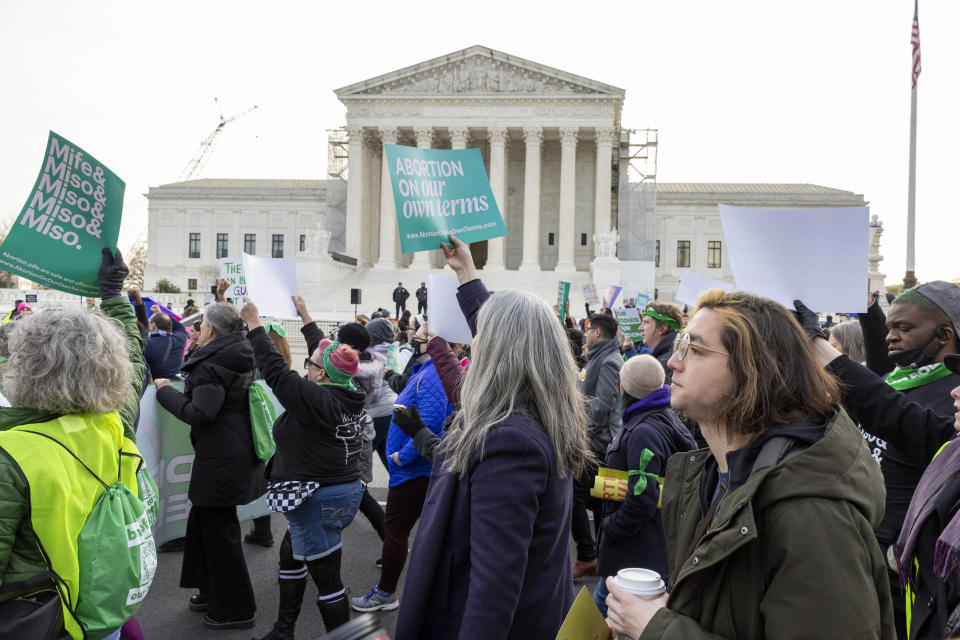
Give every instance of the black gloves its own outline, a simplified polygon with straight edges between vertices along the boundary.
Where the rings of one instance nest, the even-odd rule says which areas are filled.
[[[111,298],[120,296],[122,291],[123,283],[129,272],[129,268],[125,263],[118,248],[114,257],[109,248],[104,247],[102,250],[102,261],[98,271],[98,280],[100,291],[100,298],[104,300]]]
[[[794,315],[800,325],[804,331],[811,339],[819,337],[826,340],[827,336],[821,329],[818,315],[805,306],[800,300],[794,300],[793,302],[795,309]]]
[[[427,428],[422,420],[416,407],[407,408],[401,405],[394,405],[394,412],[393,421],[406,435],[412,438],[422,429]]]

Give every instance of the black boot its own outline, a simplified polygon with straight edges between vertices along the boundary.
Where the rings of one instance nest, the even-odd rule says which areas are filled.
[[[268,548],[274,546],[274,540],[272,534],[270,520],[270,516],[266,515],[253,519],[253,528],[249,533],[244,536],[244,542],[248,544],[253,544]]]
[[[279,596],[278,617],[271,631],[259,640],[293,640],[297,618],[300,612],[306,584],[306,578],[292,580],[286,579],[279,580]]]
[[[330,600],[318,600],[317,604],[325,626],[326,633],[330,633],[334,629],[346,623],[350,620],[350,608],[347,595],[344,593]]]

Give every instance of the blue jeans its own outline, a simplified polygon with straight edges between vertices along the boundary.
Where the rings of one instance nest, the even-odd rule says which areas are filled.
[[[342,547],[341,532],[353,519],[358,509],[363,493],[363,485],[359,479],[349,483],[328,486],[319,488],[295,510],[283,513],[287,519],[291,538],[293,557],[298,560],[309,561],[324,557]]]
[[[601,579],[598,583],[593,594],[593,599],[604,618],[606,618],[608,613],[608,609],[605,603],[606,597],[610,594],[605,583],[607,577],[601,577]]]

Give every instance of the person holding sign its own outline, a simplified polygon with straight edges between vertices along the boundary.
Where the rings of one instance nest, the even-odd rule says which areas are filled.
[[[451,235],[452,245],[444,244],[444,257],[459,279],[458,301],[473,335],[471,364],[463,379],[460,395],[461,406],[437,451],[422,517],[413,549],[397,623],[396,640],[554,638],[573,601],[573,587],[568,559],[572,478],[591,462],[584,407],[577,388],[577,372],[561,325],[547,302],[526,292],[502,289],[491,295],[479,279],[469,248]],[[509,341],[504,339],[503,328],[508,321],[512,327]]]
[[[263,640],[293,639],[309,573],[318,589],[317,605],[328,632],[346,623],[350,617],[350,610],[341,576],[342,530],[349,525],[358,510],[364,489],[360,479],[360,461],[365,394],[355,386],[354,377],[358,372],[358,355],[350,346],[323,338],[323,333],[313,321],[302,297],[293,296],[292,301],[304,324],[301,328],[310,354],[304,363],[307,375],[301,376],[289,368],[267,335],[256,306],[251,300],[244,303],[241,314],[249,329],[247,339],[253,348],[259,370],[285,411],[272,426],[277,449],[267,466],[267,505],[271,511],[283,513],[289,525],[279,549],[279,603],[277,620]]]
[[[815,358],[806,334],[787,309],[774,301],[744,292],[705,291],[670,360],[672,407],[699,423],[709,448],[674,457],[667,469],[662,495],[662,516],[670,566],[669,592],[650,600],[635,597],[608,577],[608,622],[614,630],[642,640],[658,638],[895,638],[892,606],[884,559],[872,531],[883,515],[884,497],[881,474],[856,426],[840,405],[840,387]]]

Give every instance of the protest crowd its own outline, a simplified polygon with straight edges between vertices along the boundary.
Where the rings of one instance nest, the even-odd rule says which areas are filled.
[[[0,638],[145,638],[135,616],[159,563],[177,560],[154,550],[157,490],[136,447],[141,396],[152,383],[159,406],[188,427],[194,452],[186,527],[180,573],[184,607],[198,612],[197,630],[253,629],[258,607],[242,544],[277,545],[279,606],[266,640],[314,637],[346,628],[362,614],[399,609],[394,638],[552,639],[557,636],[587,575],[598,577],[591,600],[616,638],[947,638],[960,636],[960,498],[960,286],[936,280],[904,291],[883,312],[877,295],[869,295],[867,312],[829,327],[799,299],[792,309],[749,292],[708,289],[690,309],[656,299],[639,310],[641,337],[627,338],[612,309],[586,307],[582,320],[520,289],[487,290],[467,245],[452,235],[442,246],[446,264],[458,278],[457,302],[473,337],[472,344],[449,343],[430,329],[426,282],[416,289],[417,314],[405,309],[410,293],[398,282],[392,305],[325,333],[312,319],[306,299],[293,297],[309,357],[294,363],[285,328],[259,312],[256,299],[230,300],[221,279],[215,301],[175,314],[121,287],[128,270],[120,253],[104,249],[99,273],[100,307],[38,311],[18,302],[0,328]],[[367,551],[381,571],[377,584],[343,584],[344,533],[360,511],[383,543]],[[287,531],[275,542],[267,514],[242,527],[237,507],[254,502],[283,518]],[[385,508],[368,491],[375,464],[390,474]],[[315,597],[324,628],[296,624],[308,593]],[[283,407],[278,418],[264,389]]]

